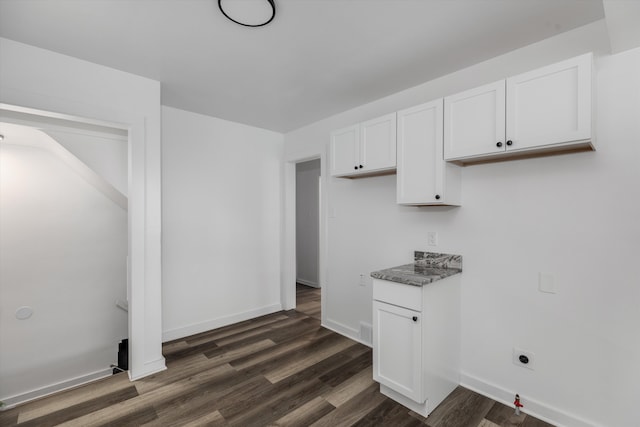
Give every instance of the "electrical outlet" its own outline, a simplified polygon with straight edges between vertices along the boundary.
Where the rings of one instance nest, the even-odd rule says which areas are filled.
[[[436,232],[428,232],[427,235],[427,242],[429,246],[436,246],[438,243],[438,233]]]
[[[359,285],[362,286],[366,286],[366,277],[364,273],[361,273],[360,276],[359,281]]]
[[[534,353],[519,348],[513,347],[512,360],[515,365],[523,367],[531,370],[535,370],[535,357]]]

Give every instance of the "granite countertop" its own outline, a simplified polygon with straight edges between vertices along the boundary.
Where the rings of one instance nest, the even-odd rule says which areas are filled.
[[[371,277],[384,280],[416,286],[423,286],[445,278],[462,272],[462,257],[458,255],[416,251],[414,254],[414,263],[398,266],[370,273]]]

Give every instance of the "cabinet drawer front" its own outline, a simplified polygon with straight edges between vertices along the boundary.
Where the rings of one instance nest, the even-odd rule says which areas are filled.
[[[376,300],[417,311],[422,311],[422,288],[417,286],[403,284],[384,280],[374,279],[373,282],[373,299]]]

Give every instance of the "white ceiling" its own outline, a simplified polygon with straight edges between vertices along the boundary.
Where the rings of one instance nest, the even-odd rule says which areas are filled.
[[[262,28],[244,28],[225,19],[217,9],[217,0],[0,0],[0,36],[162,81],[162,104],[281,132],[286,132],[534,42],[603,18],[602,0],[276,0],[277,14],[273,22]],[[266,0],[223,0],[227,6],[265,11]]]

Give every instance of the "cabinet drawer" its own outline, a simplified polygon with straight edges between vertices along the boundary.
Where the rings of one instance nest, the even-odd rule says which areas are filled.
[[[422,288],[417,286],[403,284],[379,279],[373,279],[373,299],[375,300],[418,311],[422,311]]]

